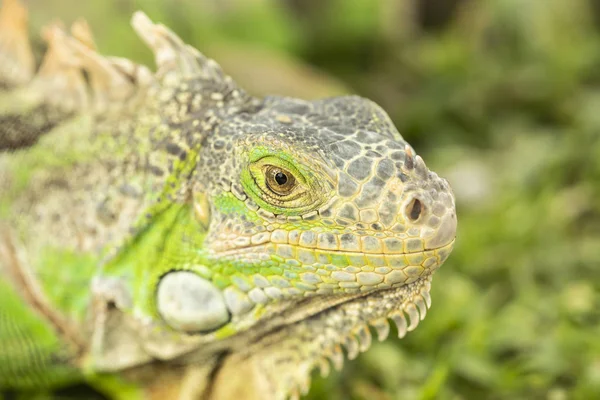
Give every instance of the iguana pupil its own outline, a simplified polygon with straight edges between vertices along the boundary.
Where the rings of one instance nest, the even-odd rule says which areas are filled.
[[[283,173],[282,172],[278,172],[277,174],[276,172],[275,178],[276,182],[280,185],[284,185],[287,181],[288,180],[287,176]]]

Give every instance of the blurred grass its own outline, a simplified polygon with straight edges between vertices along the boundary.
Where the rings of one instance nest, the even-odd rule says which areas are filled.
[[[458,199],[459,231],[456,250],[434,278],[432,310],[418,329],[403,340],[393,339],[380,343],[328,379],[316,378],[308,399],[600,399],[600,2],[589,0],[264,0],[90,1],[30,0],[35,28],[55,16],[69,21],[80,15],[88,17],[103,52],[150,63],[150,55],[127,25],[132,12],[138,8],[172,28],[188,42],[224,64],[224,68],[256,94],[275,93],[314,98],[354,91],[378,101],[389,112],[403,135],[423,154],[430,167],[450,179]]]

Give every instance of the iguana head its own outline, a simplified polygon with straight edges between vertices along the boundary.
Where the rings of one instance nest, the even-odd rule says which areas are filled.
[[[251,108],[227,116],[205,139],[199,154],[194,183],[197,217],[208,228],[201,252],[202,270],[210,269],[210,277],[186,272],[172,272],[164,276],[158,291],[160,313],[172,327],[192,333],[212,330],[230,323],[234,325],[248,316],[261,314],[275,303],[308,297],[352,295],[405,285],[428,278],[450,254],[456,231],[456,216],[453,196],[447,181],[428,170],[423,161],[402,138],[384,111],[371,101],[354,96],[308,102],[291,98],[269,97]]]

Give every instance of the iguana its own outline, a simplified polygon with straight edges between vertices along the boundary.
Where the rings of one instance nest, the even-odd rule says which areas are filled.
[[[326,375],[332,365],[341,369],[344,349],[350,359],[371,346],[371,326],[381,341],[389,335],[389,318],[397,324],[400,338],[416,327],[430,305],[430,278],[452,251],[457,225],[454,198],[448,182],[429,170],[420,156],[405,142],[385,112],[373,102],[355,95],[312,101],[273,96],[259,98],[246,93],[210,59],[183,43],[173,32],[139,12],[132,17],[133,28],[154,53],[157,73],[128,60],[99,56],[85,22],[76,22],[70,34],[55,24],[43,30],[48,49],[37,73],[27,35],[27,12],[16,0],[4,0],[0,27],[0,391],[46,391],[83,381],[112,398],[249,399],[293,399],[308,391],[310,372],[318,367]]]

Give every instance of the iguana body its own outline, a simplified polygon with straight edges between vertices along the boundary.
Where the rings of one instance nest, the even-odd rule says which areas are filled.
[[[399,134],[383,110],[370,101],[353,96],[311,101],[278,97],[256,98],[245,93],[214,63],[180,41],[174,34],[137,13],[132,26],[156,54],[157,73],[125,60],[101,57],[96,51],[84,24],[78,22],[71,37],[55,26],[44,31],[50,48],[34,78],[24,24],[6,23],[27,16],[14,0],[6,0],[0,33],[0,235],[0,389],[45,390],[85,380],[112,396],[221,399],[245,398],[280,399],[306,392],[310,372],[318,366],[326,374],[330,361],[341,368],[343,345],[351,359],[370,346],[372,325],[381,340],[388,336],[388,318],[395,321],[401,336],[415,327],[428,308],[431,275],[451,253],[456,227],[454,200],[447,182],[430,171]]]

